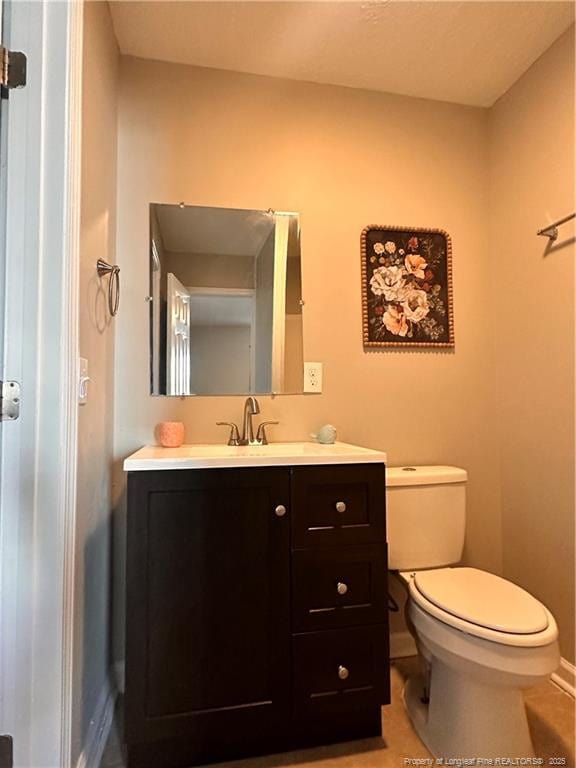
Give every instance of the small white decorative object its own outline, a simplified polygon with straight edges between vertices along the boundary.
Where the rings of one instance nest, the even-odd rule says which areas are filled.
[[[311,436],[316,439],[318,443],[325,444],[332,444],[336,441],[337,431],[335,427],[330,424],[328,424],[321,427],[315,435]]]

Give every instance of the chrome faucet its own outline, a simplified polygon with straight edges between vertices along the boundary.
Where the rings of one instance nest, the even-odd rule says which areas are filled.
[[[253,429],[252,416],[258,414],[260,411],[259,405],[257,399],[252,396],[248,396],[244,404],[243,425],[242,433],[239,445],[250,445],[254,444],[254,434]]]
[[[265,426],[278,424],[278,421],[265,421],[259,424],[255,438],[253,426],[252,416],[260,413],[259,404],[255,397],[249,396],[244,403],[243,426],[241,437],[235,423],[229,422],[217,422],[217,425],[230,427],[230,433],[228,441],[228,445],[233,446],[245,446],[249,445],[256,446],[267,445],[268,443]]]

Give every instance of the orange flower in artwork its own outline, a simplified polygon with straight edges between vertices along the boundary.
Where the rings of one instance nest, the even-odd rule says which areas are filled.
[[[413,275],[417,278],[421,279],[425,279],[425,268],[428,266],[426,261],[420,254],[408,254],[405,258],[405,267],[408,273]]]
[[[383,315],[383,322],[388,331],[395,335],[403,337],[408,333],[409,328],[404,314],[402,310],[394,305],[389,305]]]

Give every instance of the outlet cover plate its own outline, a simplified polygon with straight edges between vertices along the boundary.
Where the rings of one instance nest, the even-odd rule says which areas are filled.
[[[323,364],[320,362],[304,362],[304,393],[316,393],[318,394],[322,392],[323,368]]]

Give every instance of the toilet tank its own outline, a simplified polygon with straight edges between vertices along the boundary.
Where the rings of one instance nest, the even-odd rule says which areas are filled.
[[[387,518],[387,530],[389,561],[388,567],[393,570],[416,570],[441,567],[456,563],[461,559],[465,533],[465,512],[467,472],[460,468],[448,466],[387,467],[386,474]]]

